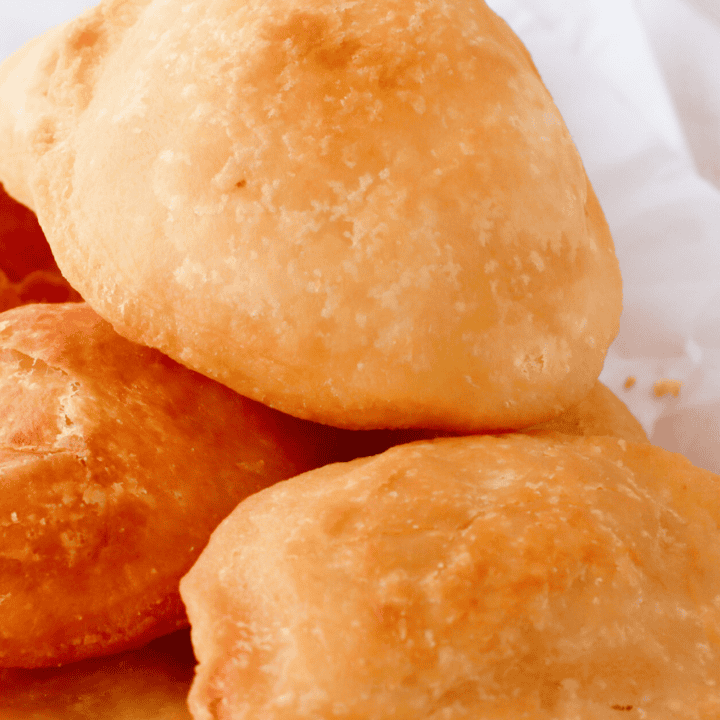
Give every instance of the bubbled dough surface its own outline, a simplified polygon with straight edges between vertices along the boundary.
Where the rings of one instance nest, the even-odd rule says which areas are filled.
[[[445,439],[394,448],[375,458],[326,467],[277,485],[246,500],[219,526],[195,566],[181,583],[199,664],[189,702],[196,720],[285,719],[342,717],[359,720],[481,717],[496,720],[615,720],[620,717],[660,720],[710,720],[720,713],[720,664],[719,477],[648,443],[632,444],[616,438],[538,438],[512,435]]]
[[[29,305],[0,314],[0,502],[0,666],[46,666],[134,647],[187,623],[177,586],[181,576],[191,567],[217,523],[250,493],[323,463],[327,449],[314,447],[302,421],[283,416],[181,366],[154,350],[126,341],[85,304]]]
[[[49,112],[39,115],[31,149],[40,164],[30,180],[40,218],[63,272],[97,310],[127,336],[162,349],[176,359],[227,384],[246,395],[301,416],[349,427],[422,426],[459,430],[514,428],[545,420],[584,397],[597,377],[620,314],[620,277],[609,232],[569,134],[519,39],[483,3],[400,0],[347,4],[320,0],[302,8],[289,0],[243,2],[106,1],[71,24],[47,59]]]

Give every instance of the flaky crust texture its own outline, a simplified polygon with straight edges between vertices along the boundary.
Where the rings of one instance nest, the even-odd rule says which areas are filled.
[[[711,720],[720,714],[720,532],[720,478],[658,448],[615,438],[534,437],[511,435],[436,440],[397,447],[375,458],[329,466],[279,484],[244,501],[215,531],[205,551],[181,584],[199,664],[189,702],[195,720],[294,719],[403,720],[473,718],[488,720],[616,720],[620,717],[660,720]]]
[[[188,623],[178,592],[178,581],[198,556],[215,526],[248,494],[325,462],[326,448],[317,448],[304,431],[308,423],[281,415],[175,363],[157,351],[134,344],[116,334],[110,325],[83,304],[29,305],[0,314],[0,534],[0,666],[44,666],[131,648]]]
[[[38,215],[64,273],[85,298],[124,335],[147,344],[253,398],[299,416],[345,427],[427,427],[458,431],[513,429],[548,420],[586,395],[599,374],[606,349],[617,331],[621,300],[619,271],[607,225],[566,127],[521,42],[480,0],[378,0],[356,3],[316,0],[299,6],[295,0],[114,0],[101,3],[65,28],[39,64],[45,90],[29,145],[32,156],[30,185]]]

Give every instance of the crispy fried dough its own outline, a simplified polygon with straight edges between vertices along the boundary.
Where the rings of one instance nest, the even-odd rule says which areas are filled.
[[[516,429],[550,419],[585,397],[599,375],[606,350],[617,330],[621,306],[620,274],[608,228],[574,145],[523,44],[481,0],[389,0],[351,4],[320,0],[307,7],[293,0],[106,0],[49,37],[28,84],[34,125],[23,132],[34,204],[62,271],[93,307],[127,337],[159,348],[177,360],[253,398],[301,417],[350,428],[427,427],[460,432]]]
[[[720,478],[650,444],[607,437],[531,437],[519,434],[445,439],[396,447],[375,458],[331,465],[278,484],[244,501],[215,531],[207,547],[180,586],[192,625],[192,638],[199,665],[188,703],[196,720],[343,718],[350,720],[452,720],[471,717],[498,720],[617,720],[619,716],[668,720],[710,720],[720,714]]]
[[[271,410],[181,366],[155,350],[126,341],[85,304],[29,305],[0,314],[0,506],[0,666],[39,666],[57,664],[131,648],[187,623],[176,585],[202,549],[215,525],[244,497],[276,481],[328,462],[332,448],[324,429]]]

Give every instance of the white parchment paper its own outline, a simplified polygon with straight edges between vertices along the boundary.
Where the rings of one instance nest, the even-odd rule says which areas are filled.
[[[612,229],[624,279],[624,310],[620,333],[608,356],[602,378],[628,405],[657,444],[685,454],[695,463],[720,473],[720,3],[716,0],[490,0],[489,5],[508,21],[529,48],[574,137]],[[93,3],[86,0],[0,0],[0,60],[39,32],[74,16]],[[655,395],[656,382],[666,379],[682,382],[679,394]],[[628,376],[637,379],[632,388],[624,389]]]
[[[493,0],[489,4],[514,28],[528,46],[575,139],[612,229],[624,279],[624,309],[620,334],[611,349],[601,378],[625,401],[658,445],[686,454],[694,463],[720,472],[720,5],[711,0]],[[679,394],[655,395],[655,384],[664,378],[682,382]],[[637,378],[634,386],[626,390],[624,386],[627,377]]]

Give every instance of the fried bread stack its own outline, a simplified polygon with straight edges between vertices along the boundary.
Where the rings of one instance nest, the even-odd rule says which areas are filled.
[[[703,720],[720,713],[718,685],[718,477],[648,444],[643,428],[598,378],[621,313],[621,281],[610,232],[571,138],[521,41],[481,0],[374,0],[365,3],[283,0],[108,0],[38,39],[0,66],[1,180],[15,197],[36,212],[60,268],[88,305],[19,309],[0,315],[11,420],[2,426],[5,575],[0,571],[0,652],[10,665],[66,662],[135,646],[156,634],[127,629],[147,623],[168,630],[187,621],[179,603],[179,583],[199,664],[188,706],[195,720],[314,718],[615,718],[618,713]],[[13,641],[10,629],[42,597],[34,639]],[[7,670],[0,683],[31,683],[30,674]],[[172,695],[161,671],[150,685]],[[79,586],[97,590],[84,602]]]

